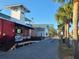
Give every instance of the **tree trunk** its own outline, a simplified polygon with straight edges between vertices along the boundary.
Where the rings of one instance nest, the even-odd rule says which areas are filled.
[[[67,39],[69,36],[69,23],[67,23],[66,25],[67,35]]]
[[[73,51],[74,59],[79,59],[78,54],[78,7],[79,3],[78,0],[74,0],[73,7]]]
[[[66,24],[65,25],[63,31],[63,43],[65,43],[67,35]]]
[[[67,36],[67,25],[65,23],[65,28],[64,35],[66,39]]]
[[[69,36],[69,20],[66,24],[66,37],[65,42],[68,47],[70,47],[70,43]]]

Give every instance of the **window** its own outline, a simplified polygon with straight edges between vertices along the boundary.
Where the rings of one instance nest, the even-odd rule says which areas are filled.
[[[22,33],[22,30],[21,29],[17,29],[17,33]]]
[[[24,12],[20,12],[23,14],[24,14]]]

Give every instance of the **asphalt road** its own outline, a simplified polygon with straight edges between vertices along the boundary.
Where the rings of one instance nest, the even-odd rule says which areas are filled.
[[[21,47],[10,52],[6,53],[2,55],[0,55],[0,59],[59,59],[58,53],[58,49],[59,41],[57,40],[53,40],[49,39],[47,40],[43,40],[39,42],[28,45]]]

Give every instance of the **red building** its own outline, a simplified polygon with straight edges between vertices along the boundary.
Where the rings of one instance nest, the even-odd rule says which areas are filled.
[[[5,35],[9,37],[10,38],[12,38],[15,34],[15,24],[14,23],[1,18],[0,19],[0,38],[4,38],[2,37],[5,36]]]
[[[28,12],[29,11],[25,9],[23,5],[13,5],[13,6],[9,6],[8,8],[12,8],[12,10],[14,9],[14,11],[12,11],[12,16],[7,16],[7,15],[0,13],[0,47],[4,48],[4,49],[8,50],[15,42],[20,42],[24,40],[24,41],[31,38],[31,31],[33,28],[32,28],[32,25],[30,23],[27,23],[27,21],[31,21],[29,19],[24,17],[23,13],[24,14],[24,12],[23,11],[27,11]],[[20,9],[20,12],[22,12],[23,14],[20,13],[20,14],[18,13],[19,10]],[[14,14],[16,14],[17,13],[17,16],[16,17],[14,17]],[[22,8],[20,9],[20,8]],[[21,10],[21,9],[23,9]],[[16,10],[18,10],[16,11]],[[19,16],[21,16],[19,17]],[[17,8],[16,7],[17,7]],[[16,8],[16,9],[15,8]],[[24,17],[24,18],[23,17]]]

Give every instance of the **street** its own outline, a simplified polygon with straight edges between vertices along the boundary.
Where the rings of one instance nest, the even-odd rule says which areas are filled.
[[[21,47],[9,52],[2,55],[0,55],[0,59],[59,59],[59,57],[58,53],[59,55],[58,50],[59,40],[53,39],[45,39],[47,40],[43,40],[41,41],[36,43],[32,43],[32,44]]]

